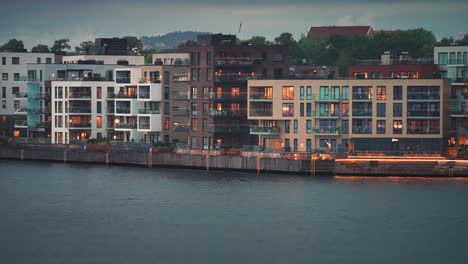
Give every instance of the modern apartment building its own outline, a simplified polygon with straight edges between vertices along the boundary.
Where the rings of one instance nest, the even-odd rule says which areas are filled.
[[[82,141],[92,138],[106,138],[127,142],[138,142],[153,143],[158,141],[171,142],[187,142],[188,120],[188,67],[181,65],[171,65],[143,65],[124,67],[115,65],[115,70],[105,75],[105,80],[91,79],[83,79],[75,80],[71,79],[52,82],[52,143],[66,143],[76,141]]]
[[[190,121],[189,142],[191,149],[211,149],[222,146],[229,146],[241,144],[251,144],[257,141],[255,135],[249,135],[249,122],[247,118],[247,81],[262,79],[286,79],[288,74],[288,51],[286,46],[278,45],[251,45],[247,43],[237,44],[235,35],[228,35],[216,34],[214,35],[199,36],[196,44],[188,43],[179,47],[179,52],[190,54],[190,61],[189,70],[190,78],[188,85],[190,90],[189,97],[189,114]]]
[[[451,99],[450,103],[451,107],[450,111],[451,123],[451,134],[450,144],[468,144],[468,46],[447,46],[445,47],[434,47],[434,61],[440,68],[441,74],[443,78],[448,78],[451,82]]]
[[[119,65],[144,65],[144,56],[119,55],[71,55],[69,56],[62,56],[62,60],[64,64],[89,64],[91,63],[96,64]]]
[[[114,70],[114,80],[98,81],[53,81],[51,94],[52,100],[52,143],[62,143],[67,144],[74,141],[82,141],[92,138],[100,138],[109,137],[117,140],[139,142],[154,131],[161,132],[161,116],[158,109],[161,98],[161,85],[154,83],[139,83],[142,77],[140,68],[121,68]],[[155,109],[147,108],[146,104],[155,105]]]
[[[358,61],[356,65],[352,65],[348,67],[348,77],[359,79],[380,79],[393,78],[416,79],[429,79],[438,77],[438,66],[433,64],[432,58],[429,60],[425,59],[412,59],[405,51],[397,56],[393,56],[389,51],[381,55],[381,60],[368,60]]]
[[[319,149],[344,152],[348,151],[369,151],[389,153],[398,153],[402,151],[420,151],[441,152],[446,142],[448,123],[448,101],[450,94],[447,81],[439,79],[382,79],[380,80],[253,80],[248,82],[248,119],[257,122],[250,129],[250,133],[259,136],[259,145],[280,150],[299,152],[308,152]]]
[[[28,76],[27,65],[31,63],[55,64],[55,55],[51,53],[38,53],[16,52],[0,52],[1,61],[0,68],[0,76],[1,74],[0,85],[1,104],[0,111],[0,136],[7,136],[26,137],[27,133],[27,126],[28,92],[27,86]],[[43,72],[38,72],[35,78],[43,78]]]

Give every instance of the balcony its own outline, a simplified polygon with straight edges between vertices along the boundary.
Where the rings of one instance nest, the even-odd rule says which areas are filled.
[[[263,110],[259,109],[258,110],[254,109],[251,109],[249,115],[252,116],[257,116],[272,117],[273,115],[273,110],[271,109],[267,109]]]
[[[42,122],[35,124],[36,125],[29,127],[32,128],[51,128],[51,122]],[[61,125],[58,126],[61,127]]]
[[[260,79],[261,76],[256,74],[247,74],[243,73],[245,74],[227,74],[215,75],[215,82],[244,82],[250,80],[256,80]]]
[[[419,127],[421,128],[408,128],[407,130],[407,134],[439,134],[440,132],[440,128],[425,128]]]
[[[141,84],[148,83],[148,84],[153,83],[161,83],[161,80],[158,78],[140,78],[138,82]]]
[[[247,96],[238,94],[239,95],[234,95],[231,93],[224,93],[220,94],[215,94],[214,97],[215,100],[240,100],[245,101],[246,99],[246,97]]]
[[[259,62],[260,62],[261,58],[257,58],[239,57],[217,57],[219,58],[215,58],[215,65],[218,66],[251,66]]]
[[[221,126],[215,125],[214,130],[215,133],[239,133],[241,130],[239,126],[235,126],[225,125]]]
[[[115,113],[118,114],[130,114],[131,112],[131,111],[130,107],[116,107],[115,110],[116,110]]]
[[[256,94],[250,94],[250,101],[271,101],[273,100],[273,96],[272,95]]]
[[[137,129],[137,124],[135,123],[116,123],[115,125],[115,129]]]
[[[78,123],[69,123],[69,128],[74,129],[80,129],[87,128],[91,128],[91,123],[89,122],[80,122]]]
[[[15,114],[27,114],[28,110],[28,108],[24,107],[16,107],[15,110]]]
[[[242,111],[237,111],[225,110],[219,111],[212,109],[211,108],[209,116],[216,117],[246,117],[246,112]]]
[[[14,127],[17,128],[23,128],[28,126],[27,121],[28,120],[15,120],[14,123]]]
[[[176,132],[188,132],[190,130],[190,126],[189,125],[177,124],[178,125],[174,125],[173,131]]]
[[[352,130],[352,134],[372,134],[372,130],[371,128],[361,127],[353,127]]]
[[[271,127],[255,126],[251,126],[250,129],[250,134],[255,135],[280,135],[281,129],[280,131],[280,127]]]
[[[51,94],[49,93],[38,93],[32,96],[34,98],[32,99],[38,100],[42,100],[51,99]]]
[[[409,93],[407,99],[409,101],[439,101],[440,99],[440,94],[436,93],[427,93],[421,94],[413,93]]]
[[[88,107],[69,107],[68,112],[70,114],[91,114],[91,108],[90,106]]]
[[[314,117],[320,119],[320,118],[327,119],[331,118],[334,119],[340,118],[340,113],[337,111],[336,111],[332,113],[328,112],[321,112],[315,113]]]
[[[353,110],[352,114],[354,118],[355,117],[372,117],[372,110],[368,110],[364,109],[365,110]]]
[[[139,110],[139,114],[160,114],[160,110],[158,109],[152,109],[142,108],[140,109]]]
[[[353,100],[358,101],[371,101],[373,96],[371,95],[373,94],[362,93],[358,93],[354,94],[353,92],[352,98]]]
[[[149,130],[150,128],[150,124],[148,123],[139,123],[138,128],[138,129],[143,130]]]
[[[91,92],[71,92],[68,94],[68,98],[71,99],[91,99]]]
[[[28,97],[28,93],[22,92],[17,93],[13,94],[15,95],[15,98],[20,99],[26,99]]]
[[[130,78],[122,77],[117,77],[115,82],[118,83],[123,83],[127,84],[130,83],[131,79],[130,81]]]
[[[189,75],[190,74],[174,74],[173,77],[172,81],[175,82],[188,82],[190,80]]]
[[[317,127],[313,129],[315,135],[338,136],[340,135],[340,129],[335,127]]]
[[[427,111],[413,110],[409,110],[407,114],[408,118],[412,117],[425,118],[440,118],[440,112],[438,111]]]
[[[468,109],[464,109],[466,110],[452,110],[450,114],[451,114],[451,117],[468,117]]]
[[[189,109],[185,108],[176,108],[178,109],[173,109],[172,114],[174,116],[189,116],[189,111],[190,113]]]
[[[110,98],[121,99],[137,99],[137,94],[128,94],[121,93],[117,94],[111,94],[112,97]]]
[[[318,97],[320,98],[316,99],[316,101],[321,102],[339,102],[340,100],[339,96],[338,98],[324,97]]]
[[[172,97],[173,100],[189,100],[189,96],[188,92],[173,92]]]

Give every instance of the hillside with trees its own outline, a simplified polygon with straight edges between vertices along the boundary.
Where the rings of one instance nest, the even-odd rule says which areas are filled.
[[[141,39],[143,45],[143,49],[150,49],[157,50],[172,49],[178,47],[179,44],[186,41],[195,41],[198,35],[203,34],[211,34],[207,32],[184,31],[185,32],[171,32],[163,35],[153,36],[143,36],[139,39]]]

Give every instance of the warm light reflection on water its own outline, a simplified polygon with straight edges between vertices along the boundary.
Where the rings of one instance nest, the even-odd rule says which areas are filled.
[[[429,177],[411,177],[391,176],[334,176],[334,179],[340,181],[371,181],[394,182],[446,182],[453,181],[468,182],[468,178],[458,177],[445,177],[441,178]]]

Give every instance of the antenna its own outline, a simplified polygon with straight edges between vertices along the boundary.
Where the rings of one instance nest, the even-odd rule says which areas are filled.
[[[242,33],[241,35],[242,29],[242,25],[243,21],[241,19],[239,27],[239,39],[242,40]]]

